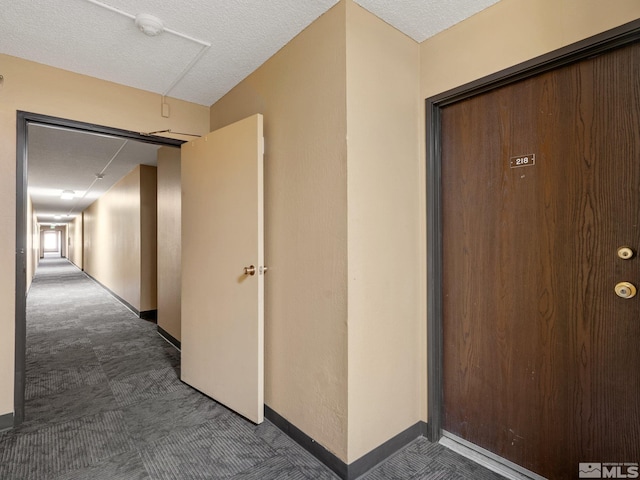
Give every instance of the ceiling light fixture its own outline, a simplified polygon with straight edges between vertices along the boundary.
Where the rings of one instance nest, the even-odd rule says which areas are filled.
[[[61,199],[66,200],[71,200],[74,198],[75,194],[75,192],[71,190],[64,190],[61,194]]]
[[[156,36],[164,31],[164,26],[162,20],[152,15],[148,14],[138,14],[135,18],[135,24],[138,29],[148,36]]]

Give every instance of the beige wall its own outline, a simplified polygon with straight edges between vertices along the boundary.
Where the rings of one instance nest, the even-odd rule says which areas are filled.
[[[167,119],[160,116],[160,99],[159,95],[103,81],[0,54],[4,82],[0,88],[0,223],[4,225],[15,225],[16,145],[16,111],[21,110],[125,129],[137,132],[169,128],[176,130],[203,134],[209,132],[209,108],[173,99],[168,100],[171,105],[171,117]],[[13,412],[14,365],[15,283],[15,228],[0,229],[0,265],[5,266],[0,273],[0,330],[4,333],[0,339],[0,415]]]
[[[346,285],[347,278],[346,157],[345,5],[339,4],[321,17],[211,108],[211,126],[213,130],[256,113],[264,113],[265,157],[265,257],[269,272],[265,280],[265,403],[343,460],[347,457],[347,312]]]
[[[181,341],[181,175],[180,148],[162,147],[158,151],[157,176],[157,277],[158,307],[157,318],[158,326],[177,340]]]
[[[68,259],[80,269],[84,269],[83,262],[83,219],[82,214],[78,214],[68,227],[69,243],[69,248]]]
[[[270,271],[266,281],[266,403],[348,464],[426,416],[425,381],[425,325],[420,273],[414,262],[421,251],[419,221],[419,113],[419,45],[353,3],[341,2],[214,106],[211,115],[212,129],[257,112],[265,114],[266,256]]]
[[[419,44],[350,1],[347,5],[347,62],[348,210],[348,444],[348,463],[353,462],[379,445],[423,419],[424,394],[426,338],[426,322],[421,300],[425,291],[416,259],[424,255],[420,234],[419,221],[420,121],[421,108],[419,92],[420,54]]]
[[[140,215],[139,219],[140,231],[140,305],[139,311],[143,312],[157,309],[157,168],[152,166],[140,165]]]
[[[156,179],[156,168],[143,165],[139,165],[119,181],[105,194],[88,207],[84,212],[84,271],[90,275],[140,312],[155,309],[156,292],[155,285],[156,230],[155,211]]]

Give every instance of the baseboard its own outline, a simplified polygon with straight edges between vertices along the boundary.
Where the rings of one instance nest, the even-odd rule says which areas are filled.
[[[99,285],[115,298],[138,317],[142,319],[153,321],[157,321],[157,310],[150,310],[141,312],[134,307],[124,299],[110,289],[92,276],[85,271],[82,271],[85,275]]]
[[[420,421],[412,426],[401,432],[362,457],[348,465],[348,480],[356,479],[390,457],[391,456],[419,437],[425,436],[427,431],[427,422]]]
[[[14,427],[14,416],[13,412],[8,414],[0,415],[0,431],[6,430]]]
[[[174,337],[161,327],[157,325],[157,330],[159,334],[160,335],[168,342],[173,345],[176,349],[180,350],[181,348],[181,342]]]
[[[153,322],[157,322],[157,309],[153,309],[155,310],[151,310],[143,311],[139,312],[139,317],[142,319],[148,320]]]
[[[373,468],[377,465],[420,436],[424,436],[427,430],[427,424],[421,421],[395,436],[351,464],[347,464],[325,448],[305,433],[265,404],[265,417],[296,442],[344,480],[354,480]]]

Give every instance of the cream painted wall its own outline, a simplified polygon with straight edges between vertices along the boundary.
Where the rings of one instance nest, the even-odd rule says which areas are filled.
[[[87,273],[127,302],[136,309],[140,311],[140,271],[141,267],[140,250],[140,167],[136,168],[120,180],[104,195],[84,211],[84,268]]]
[[[423,283],[414,259],[420,254],[419,201],[420,50],[419,45],[351,2],[341,2],[211,108],[212,130],[256,112],[264,113],[266,148],[265,168],[267,264],[271,267],[266,282],[266,403],[348,464],[425,417],[426,359]],[[326,147],[339,147],[348,136],[346,151],[337,150],[334,159],[326,156]],[[332,177],[317,172],[339,159]],[[348,251],[348,281],[337,282],[343,274]],[[322,230],[302,230],[311,220]],[[301,281],[299,272],[312,272]],[[334,409],[338,401],[346,413]],[[327,330],[318,338],[318,326]],[[331,351],[342,352],[340,356],[326,354]],[[327,241],[336,242],[329,251]]]
[[[15,225],[16,145],[16,111],[21,110],[125,129],[138,132],[170,128],[174,130],[204,134],[209,131],[209,108],[169,98],[171,106],[171,118],[163,118],[160,114],[160,96],[154,94],[31,62],[5,55],[0,55],[0,63],[4,80],[0,90],[0,222],[4,225]],[[0,229],[0,265],[5,266],[0,273],[0,330],[4,333],[0,339],[0,415],[13,412],[14,365],[15,285],[15,228]]]
[[[155,217],[156,168],[143,165],[139,165],[119,181],[105,194],[88,207],[84,212],[84,271],[90,275],[140,312],[156,308],[155,297],[156,222]],[[153,288],[153,295],[149,294]]]
[[[180,148],[162,147],[158,151],[157,176],[157,235],[158,239],[157,252],[157,278],[158,306],[157,325],[177,340],[181,341],[181,177]]]
[[[69,252],[68,259],[80,269],[84,269],[83,262],[83,218],[81,213],[69,224]]]
[[[425,379],[426,315],[423,308],[424,285],[416,259],[424,256],[420,233],[420,151],[420,49],[419,44],[352,2],[347,2],[347,62],[348,256],[348,464],[352,462],[424,418],[422,408],[427,403],[422,388]]]
[[[211,108],[211,126],[213,130],[256,113],[264,114],[265,154],[265,256],[269,272],[265,280],[265,403],[343,460],[347,459],[347,278],[346,159],[345,4],[340,3],[321,17],[231,91]]]
[[[157,310],[157,168],[152,166],[140,165],[140,216],[139,220],[140,230],[140,307],[137,309],[141,312]]]

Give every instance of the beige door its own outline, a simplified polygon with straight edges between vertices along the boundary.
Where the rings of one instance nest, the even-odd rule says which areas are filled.
[[[261,115],[255,115],[182,145],[182,348],[181,377],[183,381],[255,423],[263,422],[263,293],[264,289],[263,226],[263,120]],[[245,267],[254,267],[254,275],[245,274]]]

